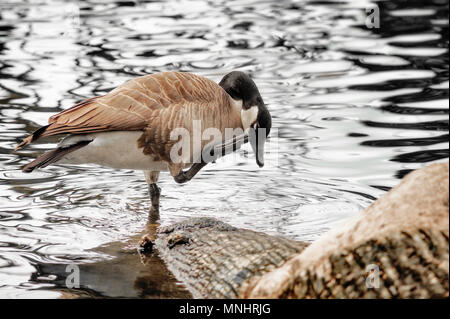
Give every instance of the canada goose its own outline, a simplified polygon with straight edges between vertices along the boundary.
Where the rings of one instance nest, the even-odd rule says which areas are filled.
[[[38,139],[49,136],[63,134],[67,135],[56,148],[43,154],[22,168],[24,172],[31,172],[38,167],[45,167],[56,162],[71,164],[93,163],[121,169],[143,169],[148,186],[152,205],[150,212],[159,214],[160,189],[157,185],[160,171],[169,170],[176,182],[181,183],[188,181],[204,166],[220,155],[228,154],[249,140],[252,147],[255,152],[257,164],[263,166],[264,143],[271,127],[271,117],[253,80],[243,72],[234,71],[224,76],[218,85],[209,79],[189,73],[175,72],[158,73],[139,77],[121,85],[105,95],[94,97],[79,103],[70,108],[50,117],[49,124],[40,128],[23,140],[16,148],[17,150]],[[195,120],[200,121],[202,129],[215,128],[219,130],[223,138],[215,145],[203,139],[199,148],[194,149],[192,140]],[[189,156],[174,161],[172,151],[178,141],[170,135],[177,127],[187,131],[190,139],[185,147],[190,148]],[[243,133],[226,140],[226,128],[241,129]],[[182,170],[187,167],[191,167],[186,171]]]

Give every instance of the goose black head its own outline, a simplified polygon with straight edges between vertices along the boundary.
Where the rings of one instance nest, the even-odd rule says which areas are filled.
[[[272,123],[271,116],[266,106],[254,81],[245,73],[238,71],[233,71],[223,77],[219,84],[228,94],[234,101],[241,101],[242,105],[241,114],[241,118],[244,129],[249,136],[249,138],[253,151],[255,152],[257,164],[261,167],[264,165],[264,143],[270,131]]]

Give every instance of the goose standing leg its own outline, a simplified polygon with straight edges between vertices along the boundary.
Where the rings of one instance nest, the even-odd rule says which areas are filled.
[[[151,223],[155,223],[159,218],[160,196],[161,192],[161,188],[157,186],[157,184],[159,176],[160,171],[144,171],[145,178],[149,188],[149,193],[151,202],[151,206],[149,214],[149,220]]]

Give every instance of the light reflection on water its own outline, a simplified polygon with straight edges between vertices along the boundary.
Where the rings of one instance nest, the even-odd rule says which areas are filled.
[[[137,75],[170,70],[193,72],[218,81],[227,72],[238,69],[252,74],[271,112],[278,131],[278,166],[270,165],[259,170],[252,159],[241,158],[238,163],[222,160],[207,166],[190,184],[178,185],[166,174],[162,175],[161,223],[165,225],[191,216],[212,216],[234,225],[300,240],[312,241],[345,218],[356,213],[397,183],[399,178],[411,170],[448,157],[448,4],[444,1],[430,1],[422,8],[402,2],[380,2],[380,29],[367,29],[364,25],[366,2],[349,0],[337,2],[291,1],[184,1],[140,2],[91,1],[69,6],[62,1],[1,2],[0,8],[0,297],[57,297],[62,294],[53,288],[63,286],[64,265],[74,262],[83,266],[82,271],[91,283],[83,287],[88,295],[159,297],[178,297],[186,295],[157,259],[150,259],[151,267],[142,266],[134,250],[140,234],[146,231],[148,196],[142,173],[89,166],[54,166],[27,176],[18,171],[34,152],[51,147],[55,139],[27,148],[19,156],[11,153],[18,140],[47,121],[49,116],[85,98],[102,94]],[[154,286],[157,281],[173,283],[167,286]]]

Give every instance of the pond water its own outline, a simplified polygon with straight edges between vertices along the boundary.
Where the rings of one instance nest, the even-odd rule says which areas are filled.
[[[141,260],[135,249],[141,235],[155,230],[147,222],[149,204],[147,188],[142,172],[91,166],[55,165],[29,175],[21,173],[20,168],[39,152],[52,146],[58,139],[51,139],[29,147],[17,154],[12,152],[18,141],[47,121],[49,116],[84,99],[105,93],[121,83],[140,75],[169,70],[192,72],[218,81],[231,70],[247,71],[254,78],[273,117],[273,126],[279,131],[271,139],[278,151],[269,154],[269,164],[260,170],[252,159],[241,155],[233,162],[222,160],[207,166],[187,185],[177,185],[167,173],[161,176],[161,224],[165,225],[194,216],[211,216],[234,225],[298,240],[313,241],[326,231],[369,205],[410,171],[448,158],[448,91],[448,0],[375,2],[355,0],[323,1],[104,1],[27,1],[5,0],[0,3],[0,298],[49,298],[86,296],[103,297],[189,297],[188,293],[171,275],[157,256]],[[71,264],[80,265],[81,289],[68,289],[64,282]],[[379,26],[366,16],[379,12]]]

